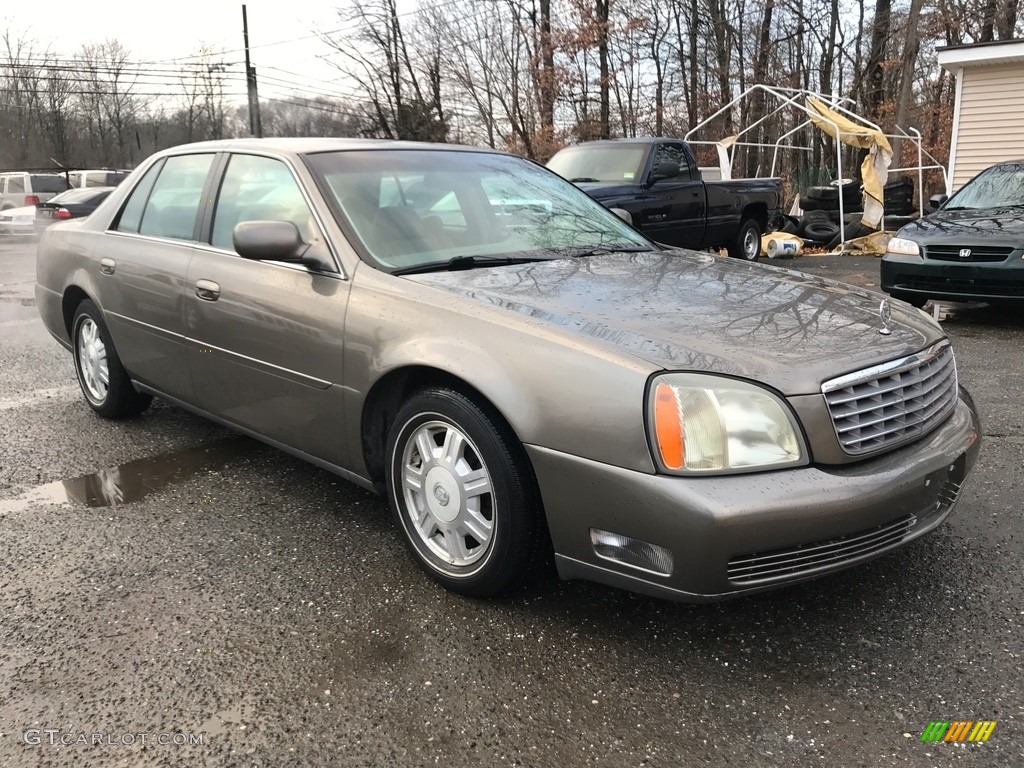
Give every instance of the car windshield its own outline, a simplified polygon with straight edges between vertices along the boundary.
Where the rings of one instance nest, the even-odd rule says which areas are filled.
[[[944,208],[948,210],[957,209],[980,209],[1013,206],[1024,206],[1024,165],[1010,164],[992,167],[984,171],[968,183],[949,199]]]
[[[305,158],[374,265],[388,271],[405,270],[432,264],[495,265],[497,256],[517,259],[552,258],[577,255],[597,249],[649,250],[657,247],[601,205],[559,177],[522,158],[486,152],[431,150],[369,150],[309,154]]]
[[[617,145],[595,145],[571,147],[561,150],[548,162],[547,167],[569,181],[590,182],[632,182],[640,178],[646,149],[643,145],[627,144]]]

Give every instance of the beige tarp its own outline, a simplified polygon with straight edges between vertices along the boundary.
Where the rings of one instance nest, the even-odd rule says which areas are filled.
[[[831,136],[848,145],[867,149],[868,153],[861,165],[861,176],[864,187],[864,201],[862,223],[876,229],[880,229],[884,211],[883,191],[892,157],[892,149],[887,139],[880,131],[861,125],[834,111],[815,98],[808,96],[807,103],[812,112],[810,119],[819,128]]]

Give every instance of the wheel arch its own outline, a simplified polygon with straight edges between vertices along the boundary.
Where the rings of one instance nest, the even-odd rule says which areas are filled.
[[[66,287],[63,293],[61,301],[61,307],[64,324],[66,330],[70,339],[71,337],[75,311],[82,301],[87,300],[91,300],[95,301],[91,295],[78,285],[73,284]]]
[[[360,431],[362,455],[368,475],[376,483],[381,483],[384,478],[387,436],[391,428],[394,418],[402,404],[416,391],[433,386],[450,388],[466,396],[494,418],[499,419],[506,425],[522,446],[523,441],[512,422],[492,398],[460,376],[433,366],[420,364],[411,364],[388,371],[374,383],[364,400],[360,417]],[[522,457],[529,463],[525,450]]]
[[[768,213],[767,204],[760,202],[750,202],[742,209],[740,217],[740,224],[747,219],[752,219],[758,222],[762,234],[766,231],[768,220]]]

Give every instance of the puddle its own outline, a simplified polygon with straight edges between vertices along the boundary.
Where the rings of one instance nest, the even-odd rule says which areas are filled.
[[[184,480],[202,472],[219,469],[237,458],[250,454],[257,443],[242,437],[233,437],[172,453],[136,460],[79,477],[53,482],[33,488],[12,499],[0,500],[0,516],[9,513],[23,511],[36,504],[73,504],[89,507],[114,507],[136,501],[161,490],[173,482]]]

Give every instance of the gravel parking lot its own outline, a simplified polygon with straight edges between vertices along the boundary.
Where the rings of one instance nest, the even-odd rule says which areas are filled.
[[[548,575],[515,599],[482,602],[456,597],[429,582],[406,555],[382,500],[323,471],[168,405],[157,404],[137,420],[113,424],[94,417],[78,393],[70,357],[44,330],[34,307],[34,242],[0,240],[0,634],[0,765],[7,766],[533,766],[866,766],[1024,766],[1024,517],[1020,501],[1024,494],[1024,317],[1016,310],[961,305],[941,309],[958,357],[960,380],[971,390],[983,418],[983,452],[954,514],[934,535],[868,566],[794,588],[708,607],[676,605]],[[805,256],[784,266],[878,289],[878,263],[871,257]],[[995,720],[998,724],[986,744],[922,743],[921,732],[933,720]]]

